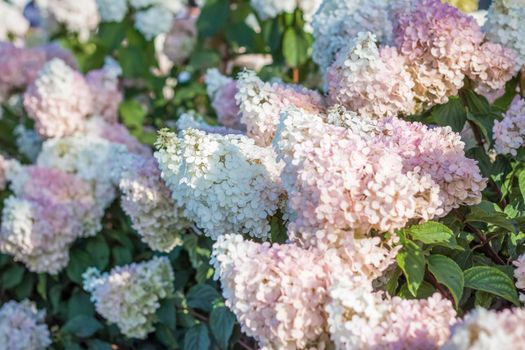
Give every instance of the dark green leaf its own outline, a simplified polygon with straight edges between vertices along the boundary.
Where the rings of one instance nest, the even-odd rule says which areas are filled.
[[[112,350],[113,348],[111,344],[101,340],[96,339],[88,341],[88,349],[91,350]]]
[[[450,291],[454,299],[456,306],[457,307],[463,293],[464,283],[464,278],[463,273],[459,266],[451,259],[442,255],[430,255],[427,259],[429,271],[434,275],[438,282],[446,286]]]
[[[199,37],[203,38],[210,37],[214,35],[223,28],[226,23],[228,18],[229,8],[229,0],[208,0],[205,5],[202,9],[199,17],[197,21],[197,26],[199,34]]]
[[[271,221],[271,238],[272,242],[277,243],[284,243],[287,239],[287,232],[281,216],[276,214],[277,215],[272,216]]]
[[[189,329],[186,333],[184,340],[184,350],[209,350],[211,343],[209,336],[208,330],[205,324],[199,324]]]
[[[465,283],[465,287],[494,294],[512,302],[516,305],[519,305],[519,302],[516,289],[512,279],[503,272],[494,267],[486,266],[476,266],[469,269],[464,272]]]
[[[518,225],[513,220],[509,219],[505,213],[495,211],[491,211],[481,205],[470,207],[470,213],[465,217],[465,222],[481,222],[494,225],[502,228],[508,231],[516,233],[519,231]]]
[[[224,306],[220,306],[212,310],[210,317],[210,328],[213,335],[219,345],[221,349],[227,349],[229,340],[232,334],[236,319],[234,314]]]
[[[436,106],[432,110],[432,116],[437,125],[444,126],[449,126],[456,132],[461,132],[467,119],[466,111],[458,97],[451,97],[448,103]]]
[[[475,292],[475,306],[479,306],[488,309],[491,305],[494,298],[493,294],[481,291],[480,292],[479,290]]]
[[[2,273],[1,282],[2,280],[1,289],[9,289],[15,287],[21,283],[23,279],[25,270],[23,266],[17,264],[10,267]]]
[[[418,245],[411,241],[406,240],[403,247],[396,257],[396,261],[403,272],[407,281],[409,291],[416,297],[418,289],[423,280],[425,271],[425,258],[421,249]]]
[[[76,291],[71,297],[68,301],[67,318],[71,320],[80,315],[93,316],[95,313],[93,305],[90,299],[89,295],[81,291]]]
[[[187,296],[187,303],[189,307],[202,310],[208,312],[212,310],[213,306],[213,302],[220,297],[217,291],[212,287],[208,285],[204,284],[199,284],[194,286],[188,291]]]
[[[132,252],[128,249],[124,247],[120,246],[115,246],[117,247],[112,248],[112,255],[114,260],[114,264],[117,265],[125,265],[131,263],[133,260]]]
[[[429,283],[425,281],[423,281],[420,286],[419,288],[416,296],[412,295],[412,294],[409,290],[407,284],[403,284],[403,285],[400,289],[398,296],[404,299],[426,299],[433,295],[436,291],[434,287]]]
[[[91,256],[96,267],[100,270],[104,270],[108,266],[109,262],[110,252],[109,247],[103,237],[97,236],[96,238],[92,239],[88,242],[86,246],[86,250]]]
[[[176,327],[176,304],[174,299],[165,299],[160,303],[160,307],[156,310],[156,315],[160,323],[164,324],[171,330],[175,331]]]
[[[78,249],[76,249],[71,254],[69,263],[66,269],[67,276],[73,281],[78,284],[82,284],[82,274],[90,267],[94,266],[94,263],[90,257],[88,253]]]
[[[67,322],[62,328],[63,332],[70,333],[82,338],[86,338],[91,336],[99,330],[103,328],[101,323],[94,318],[89,316],[83,315],[79,315]]]
[[[174,331],[164,324],[157,324],[156,327],[155,334],[157,339],[165,346],[170,349],[174,349],[179,347],[178,346],[177,340],[175,336]]]

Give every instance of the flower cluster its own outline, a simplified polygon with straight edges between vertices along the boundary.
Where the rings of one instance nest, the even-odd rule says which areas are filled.
[[[516,61],[518,68],[525,64],[525,40],[524,29],[522,25],[522,21],[525,16],[525,8],[520,0],[494,0],[491,4],[484,27],[487,37],[492,41],[503,45],[513,50],[516,56]]]
[[[501,121],[496,120],[494,123],[493,131],[495,142],[495,149],[498,154],[509,154],[516,156],[518,151],[525,143],[525,99],[516,96],[515,98]]]
[[[114,268],[110,273],[102,273],[95,268],[88,269],[83,275],[83,288],[91,294],[91,298],[95,305],[97,312],[109,321],[116,324],[122,333],[128,337],[143,339],[154,330],[154,324],[156,320],[155,311],[160,307],[160,301],[173,293],[174,274],[169,259],[165,257],[157,257],[149,261]]]
[[[219,123],[227,127],[243,130],[244,128],[240,120],[240,113],[235,96],[238,93],[237,84],[234,79],[224,76],[216,69],[209,69],[206,73],[205,80],[208,95],[212,101],[212,105],[217,114]]]
[[[487,310],[482,308],[477,308],[469,313],[462,321],[457,323],[452,329],[452,334],[449,341],[441,348],[444,350],[469,350],[502,348],[517,349],[522,347],[525,341],[525,309],[506,309],[500,312]]]
[[[279,119],[279,114],[282,109],[287,106],[294,106],[309,112],[316,113],[324,110],[324,98],[318,93],[298,85],[289,85],[278,82],[268,83],[261,81],[252,71],[245,71],[238,76],[237,87],[238,91],[235,97],[240,110],[241,116],[240,121],[247,127],[247,135],[255,140],[256,144],[263,146],[270,145],[274,136]]]
[[[54,59],[48,63],[43,67],[34,83],[29,86],[24,95],[24,105],[29,117],[35,120],[36,129],[43,137],[61,137],[73,134],[77,130],[81,129],[85,118],[92,110],[92,99],[90,89],[82,75],[65,64],[62,60]]]
[[[0,344],[3,349],[38,350],[45,350],[51,343],[50,333],[48,328],[44,321],[45,315],[45,311],[39,311],[33,303],[27,300],[21,302],[9,301],[0,307]]]
[[[185,62],[190,56],[196,44],[197,38],[197,28],[196,26],[197,16],[188,15],[182,18],[176,18],[173,22],[169,31],[165,36],[163,44],[162,51],[173,64],[179,65]]]
[[[270,228],[267,218],[275,214],[280,204],[281,187],[279,178],[280,168],[271,149],[256,146],[253,140],[241,135],[231,135],[207,134],[200,130],[186,129],[179,138],[173,133],[165,131],[160,134],[155,155],[162,171],[162,176],[178,206],[184,208],[184,216],[196,223],[199,228],[203,229],[206,235],[215,238],[225,233],[236,232],[247,234],[264,239],[268,237]]]
[[[180,13],[187,5],[187,0],[148,0],[142,1],[133,0],[129,1],[123,0],[97,0],[98,9],[102,21],[107,22],[119,22],[123,20],[130,8],[135,11],[134,20],[134,24],[137,30],[142,33],[147,40],[152,40],[161,34],[169,32],[176,15]],[[182,27],[177,27],[177,29],[182,29]]]
[[[312,55],[313,59],[320,67],[323,75],[334,61],[338,52],[346,46],[349,39],[351,40],[360,32],[371,32],[378,38],[379,42],[384,43],[390,42],[393,28],[389,16],[387,1],[383,0],[378,0],[364,1],[366,0],[352,1],[326,0],[322,3],[312,22],[314,40]]]
[[[2,222],[0,230],[0,251],[14,256],[15,260],[21,261],[32,271],[56,274],[67,265],[69,258],[69,247],[77,238],[96,234],[100,228],[100,221],[104,211],[100,208],[96,208],[96,202],[93,191],[88,183],[77,177],[57,169],[35,166],[21,166],[11,161],[8,167],[8,178],[13,195],[6,199],[2,215]]]
[[[289,108],[283,112],[274,145],[280,159],[284,159],[283,183],[288,195],[288,205],[297,218],[290,226],[293,239],[298,231],[297,238],[311,245],[332,245],[341,239],[336,235],[320,235],[318,231],[329,229],[344,235],[346,230],[362,235],[374,230],[382,232],[391,232],[406,225],[412,219],[427,220],[444,215],[453,208],[463,204],[479,203],[485,183],[475,162],[465,157],[459,136],[447,128],[429,129],[421,124],[405,122],[395,118],[387,119],[360,127],[356,122],[352,128],[338,127],[325,123],[321,117],[296,109]],[[331,116],[324,119],[337,119]]]
[[[96,0],[36,0],[35,2],[42,16],[47,22],[53,22],[47,25],[52,26],[52,23],[56,23],[64,25],[69,32],[78,33],[81,40],[88,40],[90,33],[96,29],[100,21]]]
[[[0,76],[0,101],[6,101],[10,95],[18,90],[23,90],[36,79],[41,68],[49,61],[54,58],[60,58],[72,67],[76,66],[75,60],[71,54],[54,44],[39,46],[31,48],[19,48],[8,42],[0,42],[0,69],[2,73]]]
[[[1,0],[0,5],[0,41],[8,40],[8,37],[11,35],[16,38],[20,38],[24,36],[29,29],[30,25],[28,21],[24,17],[22,9],[15,5]]]
[[[448,339],[450,332],[448,328],[456,322],[456,313],[451,302],[442,298],[439,292],[427,299],[415,300],[405,300],[398,297],[390,297],[381,292],[373,292],[366,286],[353,284],[346,280],[336,279],[329,291],[330,301],[326,308],[328,315],[328,321],[331,337],[337,349],[386,349],[390,350],[399,349],[436,349]]]
[[[260,243],[244,240],[241,235],[222,235],[214,245],[212,260],[216,273],[215,277],[221,280],[226,305],[235,313],[244,333],[257,339],[261,348],[274,349],[296,349],[325,348],[329,343],[326,305],[329,301],[328,291],[334,275],[345,275],[367,281],[376,277],[392,263],[394,256],[371,241],[357,242],[355,247],[347,246],[346,259],[340,257],[338,252],[332,250],[304,249],[294,244],[278,244]],[[360,251],[351,248],[365,248],[362,256]],[[366,246],[374,247],[367,251]]]
[[[402,114],[406,115],[415,112],[416,107],[414,90],[415,85],[408,70],[405,57],[399,54],[394,48],[384,47],[378,50],[374,34],[360,32],[352,44],[340,50],[335,61],[327,71],[327,80],[329,95],[332,102],[340,104],[364,116],[380,118]]]
[[[124,152],[120,152],[115,158],[118,163],[117,169],[113,170],[117,179],[119,189],[121,193],[121,205],[125,212],[130,218],[134,228],[151,249],[159,251],[168,252],[182,243],[181,231],[190,224],[182,215],[182,210],[177,208],[171,199],[170,192],[161,179],[157,161],[152,157],[142,157],[128,152]]]
[[[326,72],[325,80],[328,86],[330,101],[342,104],[351,110],[370,117],[381,118],[387,116],[408,115],[448,101],[449,96],[457,95],[460,88],[464,87],[465,77],[469,78],[478,92],[493,100],[504,92],[505,84],[518,72],[513,52],[497,43],[485,41],[485,37],[475,19],[462,13],[457,9],[438,0],[423,0],[392,7],[390,15],[393,19],[393,37],[394,47],[382,46],[378,50],[375,37],[370,34],[352,33],[350,37],[345,36],[344,45],[340,44],[341,39],[335,35],[331,44],[331,35],[325,37],[322,32],[326,29],[322,23],[323,10],[319,12],[320,27],[318,41],[321,58],[317,59]],[[335,47],[330,57],[325,57],[327,44]]]
[[[102,117],[110,123],[116,123],[118,116],[118,108],[123,99],[122,93],[120,89],[118,80],[120,73],[120,67],[114,67],[110,64],[100,69],[91,71],[86,75],[85,80],[89,88],[92,99],[92,112],[94,115]]]
[[[525,289],[525,254],[523,255],[522,255],[515,261],[512,263],[515,265],[514,276],[516,280],[516,287],[521,290]],[[520,300],[525,303],[525,294],[521,293],[520,294]]]

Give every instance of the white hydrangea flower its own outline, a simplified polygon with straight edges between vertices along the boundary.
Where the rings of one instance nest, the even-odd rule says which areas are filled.
[[[225,86],[233,81],[233,79],[222,74],[221,74],[217,68],[212,68],[207,70],[204,78],[206,86],[207,93],[210,99],[213,99],[221,87]]]
[[[506,309],[502,311],[487,310],[479,307],[466,315],[464,319],[452,327],[452,334],[449,340],[441,349],[444,350],[481,350],[504,349],[516,349],[521,348],[525,341],[525,310],[521,309]]]
[[[110,273],[102,273],[95,268],[88,269],[83,275],[83,285],[85,290],[91,293],[91,299],[95,304],[96,311],[109,321],[116,324],[125,337],[143,339],[154,330],[154,324],[156,320],[155,311],[160,307],[160,300],[170,296],[173,292],[174,274],[169,259],[165,257],[156,257],[149,261],[113,268]]]
[[[28,300],[18,302],[11,300],[4,304],[0,309],[0,348],[8,350],[44,350],[52,343],[49,330],[45,322],[45,310],[37,310],[34,303]]]
[[[214,239],[223,234],[237,232],[264,239],[268,238],[270,231],[268,217],[274,215],[280,204],[282,189],[279,177],[282,166],[276,162],[272,149],[255,146],[253,140],[241,135],[226,135],[210,134],[194,129],[186,129],[179,138],[172,132],[162,131],[157,144],[159,150],[155,154],[162,171],[162,175],[178,206],[184,207],[185,216],[196,223],[206,235]]]
[[[216,126],[210,125],[204,121],[203,117],[192,113],[183,113],[178,119],[176,123],[177,131],[181,132],[188,129],[193,129],[200,130],[207,133],[224,135],[235,134],[243,135],[242,131],[221,126]]]
[[[525,65],[525,26],[522,24],[525,17],[525,7],[523,1],[498,0],[494,0],[491,5],[488,12],[486,22],[483,29],[486,33],[487,38],[491,41],[499,43],[515,51],[517,58],[518,67]]]
[[[127,0],[134,9],[141,9],[146,8],[152,6],[163,6],[170,11],[174,13],[177,13],[184,9],[187,6],[188,2],[187,0]]]
[[[170,30],[174,17],[173,13],[169,11],[163,6],[155,6],[138,12],[135,17],[135,25],[136,29],[142,33],[147,40],[152,40],[157,36],[161,34],[166,33]]]
[[[170,192],[161,179],[160,172],[156,159],[152,157],[143,157],[120,150],[115,157],[117,166],[112,170],[118,180],[118,187],[121,193],[121,205],[123,209],[130,218],[134,228],[139,234],[144,242],[153,250],[168,252],[178,245],[182,244],[181,233],[185,228],[189,227],[189,223],[182,215],[182,209],[177,207],[171,199]]]
[[[9,39],[9,35],[19,38],[23,37],[29,29],[30,25],[26,18],[25,19],[22,10],[15,6],[9,3],[4,1],[0,1],[0,40],[5,41]]]
[[[265,20],[276,17],[283,13],[293,13],[296,8],[300,9],[303,13],[306,24],[305,30],[309,31],[311,30],[310,23],[315,13],[321,4],[323,0],[251,0],[250,3],[257,14],[262,20]]]
[[[121,22],[127,14],[128,8],[126,0],[96,0],[98,7],[100,16],[102,21],[106,22],[110,22],[114,21],[117,22]]]
[[[27,128],[22,124],[18,124],[14,131],[16,138],[16,143],[19,151],[27,157],[30,161],[35,161],[37,157],[41,150],[43,141],[37,132],[32,129]]]
[[[86,40],[89,38],[90,32],[96,29],[99,23],[100,19],[98,10],[96,0],[36,0],[36,4],[41,11],[43,11],[44,15],[49,17],[53,20],[64,25],[68,31],[78,33],[81,40]]]
[[[390,41],[392,35],[393,27],[389,18],[388,5],[388,0],[347,0],[343,1],[339,0],[324,0],[321,6],[313,18],[312,23],[314,39],[312,56],[314,61],[319,65],[323,74],[334,61],[337,53],[344,47],[360,32],[371,32],[376,35],[379,42],[386,43]]]

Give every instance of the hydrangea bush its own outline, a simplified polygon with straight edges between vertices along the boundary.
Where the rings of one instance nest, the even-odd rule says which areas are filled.
[[[477,9],[476,1],[404,0],[283,0],[176,0],[44,0],[30,1],[0,0],[0,350],[81,349],[254,349],[385,350],[404,349],[469,350],[501,348],[524,349],[525,247],[525,50],[520,19],[525,13],[525,3],[518,0],[494,0],[487,12],[467,13]]]

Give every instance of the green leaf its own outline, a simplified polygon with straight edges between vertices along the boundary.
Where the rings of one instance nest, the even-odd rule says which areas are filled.
[[[213,302],[220,297],[219,293],[212,287],[208,285],[204,284],[198,284],[189,289],[187,296],[187,303],[189,307],[202,310],[208,312],[212,311],[213,306]]]
[[[126,126],[131,127],[142,127],[145,117],[147,113],[145,109],[139,101],[133,100],[126,100],[121,103],[119,107],[119,111],[123,122]]]
[[[88,342],[88,349],[91,350],[112,350],[113,348],[111,344],[107,342],[98,339],[94,339],[89,341]]]
[[[477,114],[467,113],[467,119],[475,124],[479,128],[483,135],[486,141],[490,144],[492,141],[492,132],[494,124],[494,120],[490,114],[483,114],[479,115]]]
[[[438,245],[458,250],[463,250],[464,248],[458,245],[454,234],[452,230],[448,227],[440,223],[432,221],[431,221],[418,225],[412,226],[405,231],[410,234],[413,239],[421,242],[425,244],[434,245]]]
[[[284,243],[287,239],[287,232],[281,216],[276,214],[277,215],[272,216],[270,224],[271,226],[271,241],[275,243]]]
[[[15,294],[17,299],[20,300],[27,299],[31,297],[36,280],[35,275],[33,274],[25,274],[23,280],[15,289]]]
[[[403,272],[407,281],[409,291],[416,297],[418,289],[423,280],[425,271],[425,258],[421,249],[418,245],[411,241],[404,241],[403,247],[396,257],[396,261]]]
[[[77,249],[72,252],[69,263],[66,269],[67,277],[78,284],[82,284],[82,274],[90,267],[94,265],[94,264],[90,257],[88,253],[78,249]]]
[[[89,295],[81,291],[76,291],[71,297],[68,301],[67,317],[70,321],[80,315],[90,316],[94,316],[95,312],[93,305],[90,299]]]
[[[430,255],[427,259],[428,267],[429,271],[434,275],[438,282],[446,286],[450,291],[454,299],[456,306],[457,307],[463,293],[464,283],[464,278],[463,273],[459,266],[451,259],[442,255]]]
[[[47,275],[42,273],[38,275],[37,290],[37,292],[43,300],[47,300]]]
[[[97,35],[98,43],[106,49],[110,51],[115,49],[121,44],[125,37],[126,33],[126,29],[125,22],[115,23],[117,22],[101,22],[98,27],[98,31]]]
[[[407,284],[403,284],[403,285],[400,289],[399,293],[397,295],[402,298],[405,299],[426,299],[433,295],[436,291],[434,287],[429,283],[425,281],[423,281],[420,286],[419,288],[416,296],[412,295],[408,288]]]
[[[232,334],[236,319],[234,314],[224,306],[221,306],[213,309],[210,315],[210,328],[213,335],[221,349],[228,349],[229,340]]]
[[[512,279],[503,272],[494,267],[486,266],[476,266],[469,269],[464,272],[465,287],[490,293],[501,297],[517,305],[519,305],[518,295]]]
[[[229,0],[208,0],[202,8],[201,12],[197,21],[197,27],[199,34],[199,38],[204,38],[213,36],[223,28],[227,21],[229,12]]]
[[[170,349],[180,348],[178,346],[177,340],[175,336],[174,331],[164,324],[157,324],[156,327],[155,334],[157,339],[165,346]]]
[[[494,295],[486,292],[480,291],[479,290],[475,292],[475,306],[479,306],[488,309],[492,304],[493,298],[494,300]]]
[[[133,257],[131,251],[125,247],[121,246],[117,246],[112,248],[112,254],[115,266],[116,265],[125,265],[130,263],[133,261]]]
[[[513,220],[509,219],[505,213],[495,211],[491,211],[487,208],[483,206],[484,202],[480,205],[471,207],[470,212],[465,218],[465,222],[481,222],[494,225],[502,228],[510,232],[518,233],[519,231],[518,225]]]
[[[1,288],[5,290],[15,287],[21,283],[23,279],[25,270],[23,266],[17,264],[10,267],[4,272],[2,273],[1,280],[2,281]]]
[[[86,250],[91,256],[93,260],[96,267],[100,270],[104,270],[108,266],[109,262],[110,252],[108,244],[102,236],[98,236],[92,239],[88,242],[86,246]]]
[[[431,114],[433,118],[437,125],[444,126],[450,126],[455,132],[459,132],[463,130],[464,125],[467,120],[467,116],[466,111],[458,97],[451,97],[447,103],[441,105],[435,106],[432,110]]]
[[[211,343],[208,330],[205,324],[199,324],[189,329],[186,333],[184,339],[184,350],[209,350]]]
[[[86,338],[91,336],[99,330],[103,328],[102,324],[92,317],[84,315],[79,315],[74,318],[70,320],[63,326],[62,330],[67,333],[70,333],[82,338]]]
[[[476,115],[488,115],[490,112],[490,105],[486,98],[477,94],[473,90],[467,89],[469,90],[462,90],[461,93],[463,100],[470,112]]]
[[[524,201],[525,201],[525,170],[521,170],[523,171],[520,171],[517,177],[518,179],[518,183],[520,191]]]
[[[165,325],[171,330],[175,331],[176,327],[176,304],[174,299],[165,299],[160,303],[160,307],[156,310],[156,315],[159,321],[160,322]]]
[[[296,68],[306,62],[308,55],[308,46],[309,48],[308,40],[305,33],[301,31],[298,31],[295,27],[287,28],[284,34],[282,48],[284,57],[286,62],[288,66]]]

